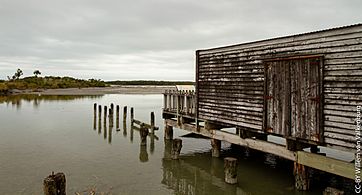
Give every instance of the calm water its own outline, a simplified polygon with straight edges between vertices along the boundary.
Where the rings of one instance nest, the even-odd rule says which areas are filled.
[[[285,161],[274,156],[244,149],[231,149],[230,144],[222,143],[222,158],[211,158],[209,140],[183,137],[183,147],[181,153],[181,160],[177,161],[169,160],[170,142],[163,142],[163,122],[161,117],[162,95],[105,95],[103,96],[22,96],[0,97],[0,194],[42,194],[42,179],[52,172],[65,172],[67,180],[67,194],[87,194],[92,190],[98,193],[119,194],[321,194],[322,189],[330,185],[341,186],[346,185],[340,178],[318,173],[314,174],[315,180],[312,192],[304,193],[295,191],[293,187],[292,163]],[[98,124],[98,118],[94,122],[93,113],[93,103],[109,106],[111,102],[121,106],[121,112],[124,106],[134,107],[136,119],[148,122],[150,118],[150,112],[154,110],[156,117],[156,125],[160,127],[155,136],[148,138],[146,147],[140,147],[140,140],[139,131],[131,129],[129,117],[125,129],[121,121],[119,132],[116,128],[116,118],[113,129],[109,128],[109,124],[103,125],[103,115],[101,125]],[[239,158],[238,173],[239,184],[235,185],[228,185],[223,182],[223,159],[227,156],[233,156]],[[187,134],[186,131],[174,129],[174,138]]]

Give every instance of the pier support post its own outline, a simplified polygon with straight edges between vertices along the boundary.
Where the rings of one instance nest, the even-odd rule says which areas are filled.
[[[211,139],[212,153],[212,157],[220,157],[221,143],[221,141],[216,139]]]
[[[153,135],[154,133],[155,127],[154,129],[155,125],[155,117],[154,112],[151,112],[150,117],[151,132]]]
[[[113,111],[110,107],[109,109],[109,127],[110,129],[113,128]]]
[[[134,114],[134,109],[132,106],[130,109],[130,116],[131,122],[131,126],[133,126]]]
[[[43,187],[44,195],[66,195],[66,181],[65,174],[63,173],[58,173],[54,175],[52,172],[52,175],[50,175],[44,179],[43,183]]]
[[[168,140],[172,140],[173,138],[173,127],[166,124],[165,123],[164,130],[164,139]]]
[[[96,130],[97,126],[97,103],[94,103],[94,112],[93,125],[93,129]]]
[[[179,158],[180,153],[182,146],[182,140],[180,139],[174,139],[172,143],[171,158],[174,160],[178,160]]]
[[[299,164],[296,162],[294,162],[294,169],[295,183],[295,187],[297,190],[301,190],[306,191],[304,190],[309,190],[309,185],[310,181],[308,172],[308,168],[306,166]]]
[[[147,137],[149,132],[148,131],[148,130],[143,123],[142,123],[140,127],[140,133],[141,141],[141,145],[147,145]]]
[[[224,157],[224,168],[225,178],[225,182],[231,184],[236,184],[237,182],[237,159],[235,158],[230,157],[226,157],[225,159]]]
[[[97,110],[97,103],[94,103],[94,118],[96,118]]]

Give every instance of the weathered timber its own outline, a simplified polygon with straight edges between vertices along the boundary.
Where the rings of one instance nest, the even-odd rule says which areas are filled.
[[[139,125],[143,124],[145,127],[150,129],[153,127],[149,124],[148,124],[136,119],[133,119],[132,123]],[[159,127],[154,126],[153,129],[155,130],[159,130]]]
[[[141,145],[147,145],[147,137],[149,133],[148,129],[142,124],[140,127],[140,133],[141,141]]]
[[[212,156],[213,157],[218,157],[216,158],[220,157],[221,143],[221,141],[220,140],[212,139],[211,138],[211,142],[212,150],[211,148]]]
[[[119,127],[119,114],[120,108],[118,104],[116,107],[116,128],[118,131]]]
[[[135,129],[136,131],[140,132],[140,127],[134,126],[132,126],[130,130],[130,135],[131,133],[130,137],[132,137],[131,140],[132,138],[131,142],[132,140],[133,142],[133,134]],[[155,140],[159,140],[159,137],[156,135],[155,134],[153,135],[149,133],[148,132],[148,136],[151,138],[152,136]]]
[[[101,132],[101,124],[102,126],[101,121],[102,107],[100,104],[98,107],[98,134],[102,133]]]
[[[93,123],[93,129],[96,130],[97,126],[97,105],[98,104],[94,103],[94,108]]]
[[[347,178],[354,179],[354,164],[352,163],[347,162],[339,160],[316,154],[306,152],[302,151],[298,151],[297,154],[297,160],[296,158],[297,163],[320,170],[338,175],[342,176]]]
[[[226,157],[225,159],[224,157],[224,168],[225,178],[225,182],[231,184],[236,184],[237,182],[237,159],[235,158],[230,157]]]
[[[66,181],[65,174],[63,173],[58,173],[54,175],[53,172],[52,174],[46,177],[43,182],[43,187],[44,195],[66,195]]]
[[[168,125],[165,121],[164,130],[164,139],[167,140],[172,140],[173,138],[173,126]]]
[[[154,134],[155,126],[155,117],[154,112],[151,112],[150,117],[150,124],[151,128],[150,129],[152,134]]]
[[[180,139],[174,139],[172,143],[171,158],[174,160],[178,160],[179,158],[180,153],[182,146],[182,140]]]
[[[130,115],[131,123],[133,123],[134,117],[134,109],[132,106],[130,110]]]
[[[123,121],[126,121],[127,117],[127,106],[124,106],[123,113]]]

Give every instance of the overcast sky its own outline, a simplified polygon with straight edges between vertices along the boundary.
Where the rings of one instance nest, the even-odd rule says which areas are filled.
[[[37,68],[45,75],[70,76],[82,78],[94,78],[106,80],[134,80],[138,79],[167,80],[194,80],[195,64],[195,50],[246,42],[358,23],[362,23],[362,0],[264,0],[129,0],[0,0],[0,79],[5,79],[7,75],[13,75],[17,68],[21,68],[24,72],[24,76],[30,76]]]

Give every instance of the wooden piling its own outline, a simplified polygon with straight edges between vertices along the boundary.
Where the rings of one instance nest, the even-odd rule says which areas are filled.
[[[216,139],[211,139],[212,153],[212,157],[220,157],[221,143],[221,141]]]
[[[305,166],[296,162],[294,162],[294,168],[295,184],[295,188],[298,190],[304,191],[309,190],[309,186],[310,180],[308,170],[309,169]]]
[[[134,117],[134,109],[132,106],[130,110],[131,123],[133,123]]]
[[[119,114],[120,108],[118,104],[116,107],[116,128],[118,131],[119,127]]]
[[[147,128],[146,128],[144,124],[141,124],[140,129],[141,145],[147,145],[147,139],[148,133],[149,133]]]
[[[225,159],[224,157],[224,168],[225,178],[225,182],[231,184],[236,184],[237,182],[237,159],[235,158],[230,157],[226,157]]]
[[[173,138],[173,127],[166,124],[165,123],[164,130],[164,139],[168,140],[172,140]]]
[[[110,107],[113,113],[114,108],[114,104],[112,102],[110,106]]]
[[[97,126],[97,105],[98,104],[94,103],[94,109],[93,124],[93,129],[96,130]]]
[[[151,132],[153,134],[154,134],[155,126],[155,117],[154,112],[151,112],[150,117]]]
[[[127,106],[124,106],[123,117],[123,121],[126,121],[127,117]]]
[[[101,121],[102,107],[100,104],[98,107],[98,134],[102,133],[101,132],[101,124],[102,126]]]
[[[113,112],[111,108],[109,108],[109,128],[110,130],[113,126],[113,113],[111,112]]]
[[[180,153],[182,146],[182,140],[180,139],[174,139],[172,143],[171,158],[174,160],[178,160],[179,158]]]
[[[107,117],[107,106],[104,106],[104,123],[106,123]]]
[[[43,187],[44,195],[66,195],[66,181],[65,174],[63,173],[58,173],[54,175],[53,172],[52,174],[45,178],[43,182]]]
[[[94,118],[96,118],[97,112],[97,103],[94,103]]]

